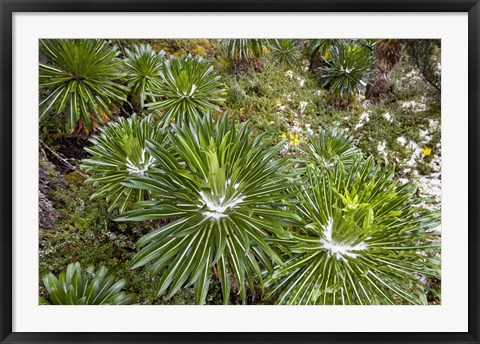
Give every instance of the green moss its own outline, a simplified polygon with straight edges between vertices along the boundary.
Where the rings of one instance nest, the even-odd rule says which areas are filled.
[[[46,162],[47,161],[43,159],[39,159],[39,166],[45,170],[48,174],[48,179],[51,183],[56,184],[60,183],[59,182],[58,176],[56,171],[53,169],[51,165]]]
[[[66,179],[70,182],[75,181],[66,187],[55,191],[53,197],[54,207],[61,213],[61,218],[57,220],[57,224],[51,231],[40,231],[39,266],[39,278],[48,272],[59,273],[71,262],[79,261],[84,265],[105,265],[116,275],[120,277],[131,277],[133,273],[129,271],[126,264],[136,251],[134,244],[140,235],[149,228],[138,229],[138,224],[118,224],[112,220],[113,214],[108,213],[106,203],[101,200],[90,200],[90,196],[94,190],[90,187],[78,182],[80,178],[76,173],[70,173]],[[131,290],[139,291],[136,286],[130,285]]]
[[[81,187],[86,178],[85,176],[80,173],[76,171],[72,171],[74,172],[69,173],[66,175],[65,176],[65,180],[70,184],[74,185],[78,187]]]

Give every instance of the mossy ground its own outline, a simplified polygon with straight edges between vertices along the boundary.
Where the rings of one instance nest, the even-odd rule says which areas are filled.
[[[305,145],[307,138],[306,133],[320,127],[327,129],[334,127],[346,130],[353,138],[356,145],[367,155],[373,155],[378,162],[396,164],[396,176],[400,181],[413,180],[418,184],[420,196],[430,198],[426,206],[440,210],[441,170],[441,113],[439,96],[419,75],[406,59],[402,59],[395,67],[392,73],[390,98],[373,103],[359,96],[348,106],[341,108],[335,106],[331,96],[309,70],[307,60],[287,70],[274,64],[268,54],[261,58],[262,71],[256,73],[253,69],[244,74],[236,74],[216,40],[152,40],[112,42],[126,46],[136,43],[149,43],[157,51],[163,49],[169,54],[177,56],[187,53],[202,56],[214,65],[216,72],[221,75],[225,88],[225,101],[220,112],[228,111],[230,117],[243,121],[250,120],[252,127],[252,137],[259,132],[266,132],[269,139],[276,142],[290,135],[299,139],[285,147],[284,153],[295,157],[297,145]],[[145,268],[130,270],[127,264],[136,252],[135,242],[153,226],[146,223],[120,223],[113,221],[115,214],[107,212],[107,205],[103,199],[90,199],[95,187],[84,183],[85,176],[67,166],[47,151],[47,155],[64,174],[66,185],[51,190],[49,197],[60,216],[53,229],[41,229],[39,240],[39,279],[48,272],[59,273],[71,262],[80,261],[83,267],[92,264],[97,266],[104,265],[114,274],[128,279],[127,291],[137,293],[139,304],[194,304],[193,290],[186,288],[170,299],[155,298],[157,277],[150,276]],[[45,144],[75,167],[79,166],[81,158],[86,156],[83,147],[88,144],[85,138],[66,135],[59,128],[62,124],[58,118],[53,118],[40,129],[40,137]],[[220,285],[217,281],[212,281],[207,300],[208,304],[222,304]],[[428,300],[433,304],[439,303],[440,281],[432,281],[432,290]],[[262,289],[250,291],[249,303],[263,304]],[[231,303],[237,303],[237,298],[232,292]],[[40,292],[44,297],[44,290],[40,283]]]

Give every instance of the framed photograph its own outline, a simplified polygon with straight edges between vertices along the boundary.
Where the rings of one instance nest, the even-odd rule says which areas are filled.
[[[0,343],[140,343],[188,343],[211,342],[260,343],[394,342],[401,343],[479,343],[479,255],[477,184],[468,177],[478,175],[479,0],[405,2],[383,1],[161,1],[1,1],[1,134],[0,331]]]

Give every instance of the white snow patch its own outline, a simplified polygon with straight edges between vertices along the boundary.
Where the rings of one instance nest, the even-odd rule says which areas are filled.
[[[431,173],[429,176],[423,176],[419,177],[416,183],[418,187],[420,197],[432,198],[434,202],[428,203],[424,203],[424,207],[434,210],[440,210],[441,206],[440,202],[441,198],[441,172]]]
[[[357,258],[358,254],[353,252],[351,251],[359,251],[367,249],[368,245],[362,242],[354,246],[349,245],[343,245],[335,243],[332,237],[333,231],[333,220],[334,219],[330,218],[327,223],[327,224],[323,226],[323,236],[325,237],[320,240],[328,254],[336,257],[336,259],[345,261],[345,257]]]
[[[360,120],[363,121],[369,122],[370,118],[369,117],[370,113],[366,112],[362,113],[360,116]]]
[[[246,196],[241,195],[235,196],[225,200],[226,196],[224,195],[219,197],[215,195],[207,195],[201,190],[200,195],[201,198],[200,201],[204,205],[199,207],[207,206],[205,207],[209,210],[202,214],[208,217],[217,219],[222,218],[228,216],[224,213],[229,209],[232,209],[242,202]],[[234,187],[237,186],[239,184],[235,184]]]
[[[408,166],[413,167],[416,165],[416,161],[418,158],[422,153],[422,148],[419,147],[417,143],[412,140],[410,140],[407,146],[406,145],[407,149],[411,150],[412,151],[411,155],[412,154],[410,158],[406,163]]]
[[[278,100],[276,104],[278,109],[282,111],[286,109],[285,108],[287,107],[280,102]]]
[[[297,79],[299,82],[300,87],[303,87],[305,83],[306,80],[302,78],[298,77],[297,78]]]
[[[410,109],[415,112],[421,112],[426,111],[427,107],[426,104],[421,103],[414,100],[410,101],[404,101],[400,103],[402,107],[406,109]]]
[[[438,129],[439,125],[439,121],[433,119],[429,119],[429,126],[432,131],[436,131],[434,130]]]
[[[364,124],[364,122],[369,122],[370,118],[369,117],[370,114],[367,112],[365,112],[360,115],[358,124],[355,126],[354,130],[356,130],[363,126]]]
[[[424,140],[424,142],[429,142],[431,140],[431,136],[429,134],[428,136],[429,132],[428,130],[420,130],[419,133]]]
[[[127,157],[126,162],[126,164],[127,170],[129,174],[133,174],[144,175],[145,172],[151,167],[155,164],[155,158],[151,156],[149,158],[146,162],[146,158],[145,155],[146,151],[144,148],[141,155],[141,159],[138,165],[134,164],[130,159],[131,158]]]

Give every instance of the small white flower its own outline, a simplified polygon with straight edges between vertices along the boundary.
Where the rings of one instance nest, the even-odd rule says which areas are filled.
[[[399,142],[403,147],[406,143],[406,139],[402,136],[397,138],[397,142]]]
[[[387,156],[386,147],[386,143],[387,142],[383,141],[379,143],[377,147],[378,153],[382,155],[386,158]]]
[[[428,143],[431,140],[431,136],[427,134],[430,133],[426,130],[420,130],[419,132],[420,136],[424,139],[423,141]]]
[[[401,105],[403,108],[410,109],[415,112],[422,112],[426,110],[427,108],[427,106],[425,104],[417,102],[414,100],[410,101],[405,101],[401,102]]]
[[[366,112],[363,112],[360,116],[360,121],[364,121],[369,122],[370,118],[369,117],[370,113]]]
[[[309,102],[301,101],[300,104],[300,113],[303,114],[305,110],[308,103]]]
[[[314,131],[311,129],[311,125],[310,124],[306,124],[306,126],[305,124],[306,130],[308,133],[313,135]]]
[[[391,116],[389,112],[387,112],[383,114],[383,117],[388,121],[391,123],[393,122],[392,116]]]
[[[437,130],[439,126],[439,122],[437,120],[429,119],[429,126],[432,131]]]
[[[357,130],[363,126],[363,122],[359,122],[354,128],[354,130]]]

